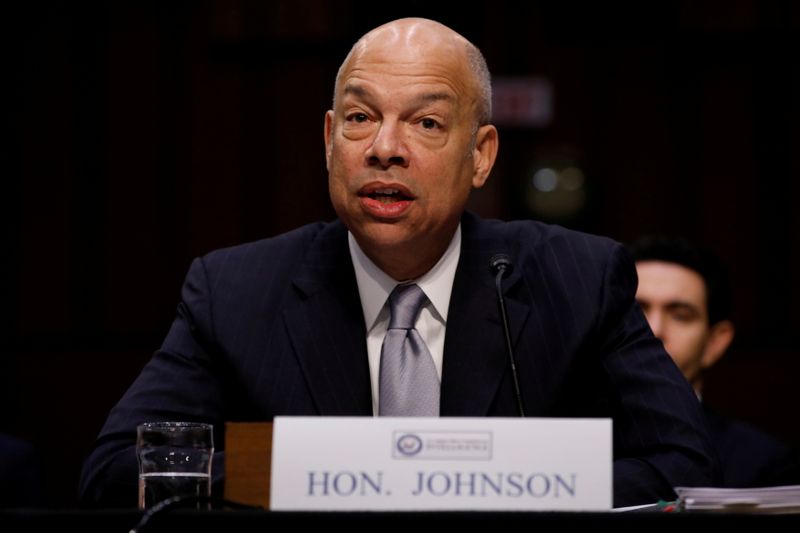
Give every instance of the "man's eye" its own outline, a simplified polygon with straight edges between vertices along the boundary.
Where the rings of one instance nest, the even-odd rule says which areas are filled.
[[[685,323],[694,321],[697,317],[696,313],[695,313],[690,310],[679,310],[672,313],[672,316],[676,321]]]
[[[360,123],[366,122],[368,119],[367,115],[363,113],[355,113],[353,114],[348,116],[347,119],[349,121]]]
[[[439,125],[435,120],[428,118],[424,119],[422,119],[421,124],[423,128],[428,129],[434,129],[439,127]]]

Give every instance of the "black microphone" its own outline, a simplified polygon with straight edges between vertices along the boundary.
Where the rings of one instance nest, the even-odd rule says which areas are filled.
[[[503,296],[502,285],[502,281],[504,277],[510,274],[513,268],[513,264],[507,254],[496,254],[490,259],[489,266],[491,271],[496,275],[495,282],[500,312],[503,325],[513,385],[519,416],[524,417],[525,415],[519,383],[508,323],[506,308]]]

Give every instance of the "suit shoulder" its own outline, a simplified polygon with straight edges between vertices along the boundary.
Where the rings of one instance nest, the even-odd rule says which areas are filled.
[[[321,222],[315,222],[279,235],[212,251],[202,257],[202,261],[209,267],[222,264],[270,260],[268,262],[284,261],[292,263],[300,259],[309,246],[325,228],[331,225]]]
[[[527,253],[539,253],[549,249],[558,254],[563,252],[580,258],[584,256],[594,260],[608,255],[615,251],[624,250],[623,246],[618,242],[610,238],[570,229],[558,225],[532,220],[503,221],[499,220],[478,220],[477,225],[485,228],[478,233],[485,233],[489,239],[500,239],[504,241],[519,254],[523,256]]]
[[[211,285],[221,289],[228,289],[239,286],[259,287],[290,280],[303,263],[310,251],[325,243],[342,239],[346,240],[346,228],[339,222],[310,224],[280,235],[213,251],[195,260],[189,272],[200,269]]]
[[[607,237],[569,229],[562,226],[534,221],[526,221],[514,221],[508,223],[512,231],[515,231],[519,237],[525,239],[530,243],[551,243],[554,241],[563,241],[570,244],[601,249],[607,249],[617,246],[619,243]]]

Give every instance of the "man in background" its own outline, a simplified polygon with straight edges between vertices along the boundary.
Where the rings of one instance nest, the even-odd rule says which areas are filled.
[[[728,349],[734,337],[735,328],[730,318],[731,304],[731,292],[725,271],[714,256],[684,240],[661,237],[646,237],[633,244],[633,250],[639,282],[636,296],[655,335],[662,340],[665,348],[701,399],[705,372],[718,362]],[[722,417],[703,404],[720,463],[721,485],[727,487],[753,487],[800,483],[797,461],[792,456],[790,448],[772,436],[751,425]]]

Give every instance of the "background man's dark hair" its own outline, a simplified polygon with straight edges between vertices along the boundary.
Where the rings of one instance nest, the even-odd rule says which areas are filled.
[[[630,247],[636,261],[659,261],[678,264],[696,272],[703,278],[706,288],[709,325],[712,326],[722,320],[730,319],[732,301],[730,285],[727,272],[717,257],[708,251],[697,246],[685,239],[662,236],[649,236],[639,239]]]

